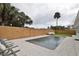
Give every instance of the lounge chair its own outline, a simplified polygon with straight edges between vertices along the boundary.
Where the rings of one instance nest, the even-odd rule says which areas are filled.
[[[15,54],[21,50],[17,50],[15,48],[19,46],[13,44],[13,43],[8,40],[4,40],[0,39],[0,55],[4,56],[8,56],[12,55],[17,56],[17,54]],[[13,49],[14,49],[16,50],[14,51]]]

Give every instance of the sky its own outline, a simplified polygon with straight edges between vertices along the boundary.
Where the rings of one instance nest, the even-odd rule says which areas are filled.
[[[53,18],[54,14],[56,13],[54,12],[60,12],[61,16],[58,21],[58,25],[61,26],[66,26],[73,25],[79,9],[79,4],[77,3],[13,3],[11,4],[20,10],[18,11],[23,11],[26,15],[30,16],[33,21],[33,24],[29,26],[31,27],[40,28],[46,28],[51,25],[55,26],[56,24],[56,19]],[[30,25],[26,25],[24,26],[28,26]]]

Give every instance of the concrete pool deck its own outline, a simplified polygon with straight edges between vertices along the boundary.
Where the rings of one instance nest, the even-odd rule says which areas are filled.
[[[17,45],[19,46],[19,48],[21,51],[16,54],[19,56],[78,56],[79,54],[79,41],[75,41],[73,37],[69,37],[65,38],[62,42],[63,43],[59,43],[61,44],[54,50],[47,49],[43,47],[30,43],[25,41],[26,40],[30,39],[31,38],[23,38],[19,39],[11,40],[13,42]],[[45,35],[43,36],[31,37],[32,40],[33,39],[35,38],[46,37],[50,35]]]

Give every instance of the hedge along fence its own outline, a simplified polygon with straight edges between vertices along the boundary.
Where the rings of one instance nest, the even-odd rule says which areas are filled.
[[[31,37],[35,36],[44,35],[48,33],[49,31],[53,31],[54,30],[41,29],[31,29],[33,28],[29,29],[31,28],[26,28],[14,27],[1,26],[0,27],[0,38],[15,39],[18,38]]]
[[[44,35],[48,34],[48,32],[56,31],[58,33],[67,34],[74,35],[75,33],[75,31],[73,30],[57,30],[43,29],[38,29],[26,28],[14,27],[0,26],[0,38],[14,39],[19,38],[30,37],[37,36]]]

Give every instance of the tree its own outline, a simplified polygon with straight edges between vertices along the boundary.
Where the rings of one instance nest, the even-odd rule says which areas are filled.
[[[10,8],[10,4],[4,3],[0,3],[0,25],[5,25],[8,21],[7,20],[8,16],[8,12]]]
[[[11,22],[12,26],[20,27],[24,27],[24,24],[32,24],[32,21],[30,17],[29,16],[25,17],[27,16],[23,13],[25,12],[21,12],[17,15],[16,20],[14,18]],[[28,17],[28,18],[27,19],[27,17]]]
[[[26,24],[32,24],[32,22],[33,22],[29,16],[25,15],[25,13],[23,12],[19,12],[19,9],[18,9],[13,6],[12,6],[8,3],[0,3],[0,25],[7,26],[13,26],[20,27],[24,27],[24,24],[28,23]],[[27,21],[28,19],[29,21],[30,22]]]
[[[8,13],[8,21],[7,25],[10,26],[11,26],[12,22],[17,20],[18,16],[18,9],[13,6],[12,5]]]
[[[0,25],[4,25],[5,26],[10,25],[10,21],[14,18],[16,18],[13,16],[17,15],[15,13],[15,11],[17,11],[15,7],[10,5],[9,3],[0,3],[0,21],[1,19]]]
[[[25,22],[25,24],[27,24],[31,25],[33,22],[29,16],[26,16],[27,21],[26,19]]]
[[[58,19],[61,17],[59,12],[56,12],[54,16],[54,19],[56,19],[56,26],[58,26]]]

